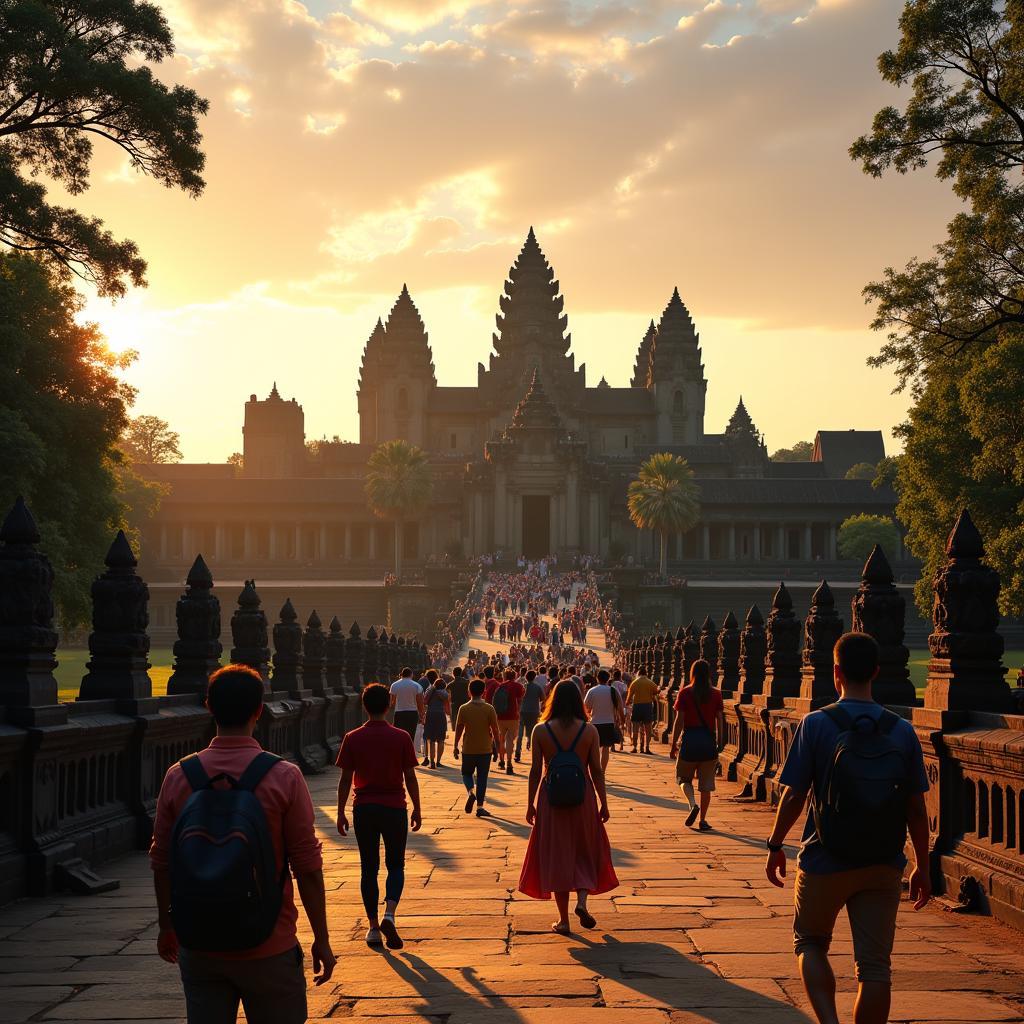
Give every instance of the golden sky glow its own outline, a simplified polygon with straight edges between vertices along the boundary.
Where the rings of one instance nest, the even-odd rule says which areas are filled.
[[[115,305],[93,300],[87,308],[118,348],[136,347],[137,411],[163,415],[179,432],[189,461],[220,461],[241,446],[242,403],[273,384],[305,405],[307,436],[357,437],[354,388],[365,338],[406,281],[427,325],[441,384],[473,384],[478,360],[486,362],[501,285],[531,223],[562,284],[577,361],[587,363],[589,382],[627,385],[639,340],[677,285],[701,333],[709,383],[706,429],[720,431],[741,394],[771,449],[813,436],[815,429],[891,427],[902,419],[906,398],[891,395],[892,376],[863,365],[878,345],[859,291],[885,268],[929,252],[954,208],[945,187],[924,174],[871,181],[845,155],[880,106],[905,99],[879,80],[874,61],[896,38],[900,3],[881,0],[754,0],[670,3],[665,0],[537,0],[520,6],[494,0],[167,0],[181,53],[159,73],[193,86],[212,101],[204,128],[209,188],[196,202],[134,175],[115,151],[98,149],[93,187],[78,203],[139,244],[149,263],[150,287]]]

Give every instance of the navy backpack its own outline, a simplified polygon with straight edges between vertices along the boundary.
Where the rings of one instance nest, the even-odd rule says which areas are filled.
[[[562,749],[549,723],[544,724],[556,748],[556,753],[549,763],[545,783],[548,802],[551,807],[572,807],[582,805],[585,798],[587,779],[583,764],[575,749],[586,727],[584,722],[568,749]]]

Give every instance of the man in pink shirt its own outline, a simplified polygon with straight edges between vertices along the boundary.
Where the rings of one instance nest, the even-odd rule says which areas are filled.
[[[276,763],[252,790],[264,812],[274,851],[278,875],[282,878],[281,909],[269,938],[255,947],[224,952],[190,950],[180,945],[174,928],[170,873],[175,822],[194,791],[179,762],[168,770],[159,794],[150,853],[159,915],[158,953],[164,961],[180,965],[189,1024],[235,1024],[240,1000],[249,1024],[301,1024],[307,1020],[306,988],[302,953],[296,934],[297,913],[291,875],[294,871],[300,897],[313,930],[312,958],[317,986],[331,979],[336,960],[331,948],[327,926],[321,845],[315,834],[313,806],[305,780],[296,766],[283,760]],[[206,701],[218,728],[210,746],[198,754],[199,763],[215,788],[230,788],[225,776],[238,781],[262,749],[252,735],[263,709],[263,683],[259,674],[245,665],[229,665],[210,676]]]

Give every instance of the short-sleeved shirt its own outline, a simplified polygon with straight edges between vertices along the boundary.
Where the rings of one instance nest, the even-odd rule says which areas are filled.
[[[410,677],[398,679],[391,684],[390,693],[396,700],[395,707],[395,712],[417,711],[417,696],[422,697],[423,691],[419,683]]]
[[[615,724],[615,691],[607,684],[596,684],[589,689],[584,699],[584,703],[591,713],[591,722],[595,725],[608,724]]]
[[[405,770],[416,767],[417,759],[411,738],[405,730],[396,728],[385,721],[368,721],[362,726],[347,733],[342,742],[336,763],[339,768],[353,770],[353,807],[370,804],[401,809],[406,807],[404,776]]]
[[[542,702],[544,698],[544,689],[543,685],[539,683],[538,678],[526,683],[524,695],[520,707],[520,713],[523,715],[539,715]]]
[[[627,703],[634,704],[644,704],[653,702],[658,691],[656,684],[646,676],[637,676],[630,685],[627,695]]]
[[[675,704],[675,710],[682,714],[683,725],[684,729],[704,726],[710,729],[714,729],[717,718],[721,714],[724,704],[721,691],[715,688],[711,689],[706,700],[698,706],[692,684],[679,690]]]
[[[486,702],[471,700],[460,707],[456,719],[456,728],[463,726],[465,730],[462,739],[463,753],[472,755],[490,754],[492,747],[491,725],[496,730],[499,724],[494,708]]]
[[[780,783],[799,792],[818,791],[823,789],[839,732],[838,726],[821,710],[810,713],[802,719],[794,736],[793,742],[779,778]],[[808,874],[827,874],[850,870],[857,866],[834,857],[818,841],[812,812],[808,812],[797,866]],[[901,718],[891,731],[890,738],[901,747],[907,759],[911,793],[922,794],[929,789],[920,742],[911,724]],[[843,699],[838,703],[853,719],[868,714],[877,721],[884,709],[877,702]],[[906,858],[901,854],[891,865],[901,868],[906,865]]]

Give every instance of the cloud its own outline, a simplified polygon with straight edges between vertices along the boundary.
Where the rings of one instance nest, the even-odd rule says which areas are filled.
[[[451,18],[460,18],[472,9],[489,4],[494,0],[352,0],[352,8],[365,16],[398,32],[413,33],[429,28]]]

